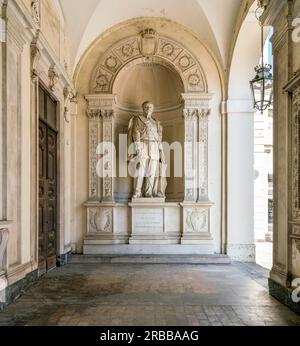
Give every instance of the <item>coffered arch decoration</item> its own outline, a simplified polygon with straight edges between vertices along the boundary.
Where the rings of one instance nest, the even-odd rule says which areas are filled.
[[[184,85],[185,93],[208,93],[208,87],[206,77],[202,67],[200,63],[190,51],[181,44],[167,37],[158,35],[154,29],[145,29],[140,35],[129,37],[115,44],[102,56],[92,74],[90,85],[90,90],[91,94],[112,94],[115,80],[120,71],[133,64],[142,62],[149,63],[158,62],[175,70],[180,76]]]

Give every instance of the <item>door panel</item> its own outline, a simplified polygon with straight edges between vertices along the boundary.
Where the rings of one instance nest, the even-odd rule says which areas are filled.
[[[39,123],[39,247],[39,272],[41,275],[52,269],[56,266],[57,250],[57,165],[57,132],[51,128],[53,124],[49,125],[45,119],[50,118],[53,122],[57,114],[48,114],[49,111],[54,112],[56,108],[55,105],[49,106],[52,100],[49,101],[49,97],[41,88],[40,93],[40,99],[44,97],[42,104],[44,107],[40,107],[40,113],[42,108],[43,112],[43,116]]]

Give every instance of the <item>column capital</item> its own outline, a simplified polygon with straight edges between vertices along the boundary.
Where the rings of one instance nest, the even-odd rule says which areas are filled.
[[[90,109],[88,108],[86,113],[89,119],[92,120],[96,120],[101,118],[101,110],[95,109]]]
[[[103,121],[107,121],[111,122],[113,120],[114,116],[114,110],[112,109],[104,109],[102,110],[101,111],[101,116],[103,120]]]
[[[211,112],[211,109],[199,109],[198,112],[198,116],[200,120],[206,119],[210,116]]]
[[[198,113],[196,109],[184,109],[183,112],[183,117],[185,121],[196,121],[197,119],[198,114],[196,113]]]

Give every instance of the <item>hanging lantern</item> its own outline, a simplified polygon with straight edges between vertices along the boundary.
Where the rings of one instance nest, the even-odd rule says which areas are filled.
[[[250,83],[251,88],[254,102],[254,108],[255,108],[262,113],[271,106],[273,97],[273,76],[271,72],[272,68],[271,64],[264,64],[264,45],[263,26],[260,22],[261,28],[261,49],[262,63],[255,67],[256,76]]]
[[[254,107],[259,111],[263,112],[271,106],[273,97],[273,77],[271,72],[272,66],[268,64],[263,65],[259,65],[255,67],[256,74],[255,78],[250,82],[254,103]]]

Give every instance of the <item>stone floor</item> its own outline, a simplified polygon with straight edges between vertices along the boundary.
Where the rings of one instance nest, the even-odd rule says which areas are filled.
[[[265,270],[254,265],[235,264],[231,265],[168,265],[110,264],[106,265],[89,264],[87,265],[70,265],[56,269],[44,277],[16,302],[0,313],[0,325],[22,325],[39,326],[43,325],[76,326],[94,325],[101,326],[133,326],[137,325],[150,326],[182,326],[263,325],[300,325],[300,317],[295,314],[268,295]]]

